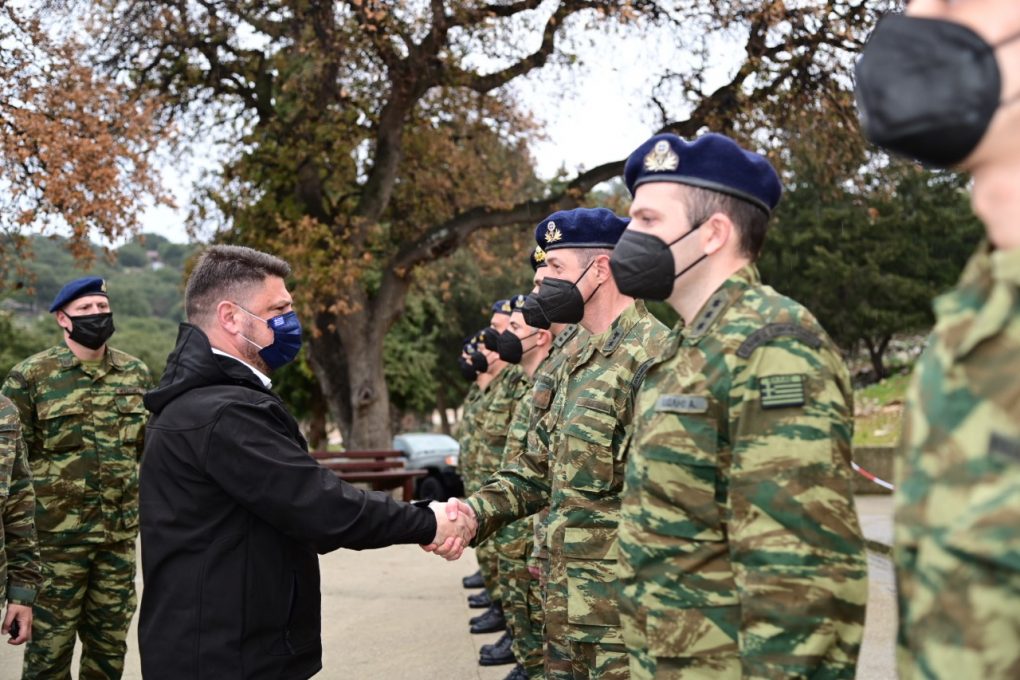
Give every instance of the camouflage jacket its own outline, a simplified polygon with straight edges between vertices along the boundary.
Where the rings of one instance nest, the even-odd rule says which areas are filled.
[[[453,433],[459,444],[458,471],[466,488],[468,487],[471,476],[475,469],[473,439],[477,431],[478,418],[490,385],[483,389],[475,381],[469,390],[462,407],[461,419]]]
[[[507,365],[499,373],[488,388],[489,395],[479,413],[477,433],[474,442],[476,454],[476,473],[473,477],[474,485],[467,492],[472,493],[482,486],[490,476],[496,473],[500,468],[510,426],[512,407],[516,402],[520,381],[526,377],[520,365]]]
[[[712,670],[716,678],[854,678],[867,598],[867,562],[851,491],[852,390],[846,366],[833,343],[807,309],[761,284],[755,267],[748,266],[728,278],[687,327],[675,329],[660,363],[650,369],[638,398],[638,414],[630,447],[619,542],[625,637],[628,648],[646,649],[650,656],[688,659],[691,672]]]
[[[138,529],[138,464],[143,449],[146,412],[141,397],[151,385],[150,371],[139,359],[109,347],[99,365],[93,368],[84,366],[65,345],[60,345],[35,355],[14,366],[1,388],[19,410],[36,496],[35,520],[40,542],[48,545],[98,543],[134,539]]]
[[[994,252],[985,243],[970,260],[956,288],[935,300],[936,326],[917,365],[907,397],[903,439],[896,474],[894,548],[899,604],[898,666],[900,678],[1005,680],[1020,677],[1020,376],[1020,249]]]
[[[547,606],[547,622],[568,625],[571,639],[591,643],[613,641],[619,623],[613,591],[616,551],[616,532],[623,481],[624,454],[630,435],[635,393],[652,358],[668,331],[638,301],[626,309],[605,332],[591,337],[578,353],[567,359],[562,368],[564,378],[555,396],[535,389],[534,406],[545,411],[529,436],[527,451],[469,501],[479,517],[479,537],[483,537],[512,519],[533,513],[548,503],[547,539],[550,562],[549,584],[557,583],[565,599],[570,571],[570,601]]]
[[[536,372],[533,396],[529,403],[529,415],[528,432],[534,430],[552,402],[563,376],[563,367],[567,359],[580,351],[591,335],[580,326],[572,325],[564,329],[554,340],[553,349],[545,361],[541,364]],[[548,518],[548,506],[533,515],[533,538],[532,555],[535,559],[548,560],[548,553],[546,534],[546,525]],[[546,404],[544,409],[534,407],[535,393],[541,403]]]
[[[510,421],[499,469],[506,467],[510,459],[516,457],[525,446],[530,423],[531,405],[530,395],[533,385],[532,378],[522,371],[520,378],[516,383],[510,396]],[[529,542],[532,535],[533,525],[530,518],[522,518],[511,523],[499,530],[493,539],[497,549],[502,556],[511,559],[521,560],[527,556]]]
[[[32,604],[42,582],[39,552],[34,520],[35,498],[17,411],[9,399],[0,396],[0,605],[7,599],[12,603],[28,605]]]

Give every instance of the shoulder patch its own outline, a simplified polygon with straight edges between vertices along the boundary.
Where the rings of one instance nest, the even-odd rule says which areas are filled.
[[[635,393],[639,390],[648,371],[654,365],[655,361],[654,359],[649,359],[640,365],[633,377],[631,384],[633,392]]]
[[[654,409],[657,412],[669,412],[681,414],[698,414],[707,412],[709,403],[707,398],[703,396],[685,395],[661,395],[656,401]]]
[[[737,356],[743,359],[749,358],[755,349],[779,337],[794,337],[814,349],[818,349],[822,343],[818,335],[797,324],[769,324],[750,335],[745,339],[736,352]]]
[[[761,406],[765,409],[801,406],[805,404],[805,393],[804,388],[805,376],[801,374],[790,374],[758,377]]]

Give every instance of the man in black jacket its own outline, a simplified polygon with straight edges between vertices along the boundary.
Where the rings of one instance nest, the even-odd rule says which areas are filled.
[[[278,258],[244,247],[213,246],[204,253],[187,282],[186,317],[159,387],[145,395],[145,404],[151,412],[141,470],[141,528],[144,589],[138,628],[143,673],[147,680],[309,678],[321,669],[319,555],[342,547],[360,549],[412,542],[462,550],[473,527],[451,522],[438,504],[430,508],[395,501],[387,494],[357,490],[311,459],[297,423],[271,389],[270,372],[292,360],[300,347],[301,332],[284,280],[290,267]]]

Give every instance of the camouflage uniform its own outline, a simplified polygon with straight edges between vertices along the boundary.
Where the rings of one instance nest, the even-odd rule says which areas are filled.
[[[540,636],[536,647],[534,636],[530,636],[530,620],[528,608],[528,591],[529,575],[527,568],[532,523],[530,518],[521,518],[500,529],[491,539],[498,555],[499,571],[499,592],[508,629],[512,636],[512,647],[516,660],[523,665],[526,655],[530,657],[531,664],[542,668],[542,648]],[[500,467],[506,467],[510,459],[516,457],[525,446],[530,423],[530,395],[533,384],[532,379],[522,372],[510,396],[511,417]]]
[[[460,421],[453,430],[453,435],[458,441],[459,448],[458,471],[466,488],[468,484],[468,480],[473,468],[471,440],[476,430],[476,419],[486,391],[479,387],[478,382],[473,382],[462,405],[462,412]]]
[[[854,678],[867,600],[867,562],[851,491],[852,391],[846,367],[833,343],[807,309],[761,284],[755,267],[747,266],[730,277],[703,307],[691,324],[674,330],[660,363],[650,369],[638,398],[636,422],[630,448],[619,538],[622,621],[633,677],[720,680],[743,678]]]
[[[477,433],[474,442],[476,464],[471,486],[466,486],[466,493],[471,494],[478,490],[490,476],[499,470],[510,426],[511,408],[515,403],[517,387],[524,375],[519,365],[508,365],[499,372],[487,389],[487,398],[479,412]],[[502,595],[499,584],[499,555],[494,540],[480,542],[476,549],[476,554],[486,587],[493,601],[501,601]]]
[[[668,332],[638,301],[626,309],[605,332],[591,337],[585,346],[563,364],[564,380],[551,405],[545,401],[553,395],[536,387],[534,404],[546,411],[529,437],[527,452],[469,501],[479,517],[479,538],[511,520],[534,513],[548,503],[547,543],[551,557],[546,595],[546,675],[550,678],[627,678],[627,661],[619,626],[616,591],[616,532],[623,481],[624,454],[631,430],[634,396],[654,353]]]
[[[899,603],[898,669],[902,680],[921,678],[999,680],[1020,678],[1020,390],[1020,250],[994,251],[984,244],[968,263],[956,288],[935,301],[936,325],[925,352],[919,361],[908,393],[902,454],[897,461],[895,507],[895,557]]]
[[[82,640],[81,678],[119,678],[122,673],[128,627],[135,608],[135,541],[138,530],[138,463],[142,451],[146,414],[141,397],[151,383],[149,371],[141,361],[109,347],[100,361],[83,363],[63,344],[30,357],[13,368],[3,385],[3,392],[18,406],[36,495],[36,520],[45,584],[35,606],[34,636],[25,653],[24,678],[68,678],[76,632]]]
[[[37,540],[34,521],[35,498],[17,411],[9,399],[0,396],[0,606],[6,601],[14,604],[32,605],[42,583],[42,578]]]

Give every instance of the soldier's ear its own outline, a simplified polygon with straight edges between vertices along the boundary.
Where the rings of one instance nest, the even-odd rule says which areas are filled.
[[[241,333],[243,329],[239,315],[243,314],[235,303],[224,300],[218,303],[216,309],[216,319],[220,327],[231,334],[237,334]]]
[[[732,241],[736,244],[736,227],[726,214],[717,211],[699,228],[702,250],[707,256],[717,253]]]
[[[66,313],[61,309],[60,309],[53,313],[58,324],[65,332],[70,333],[72,326],[72,322]]]

